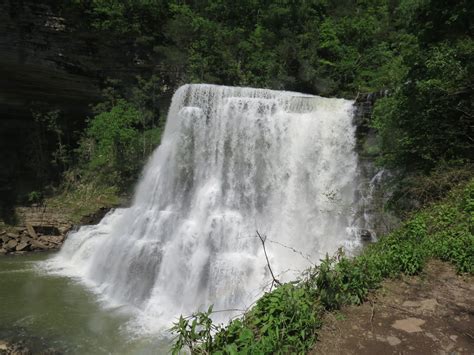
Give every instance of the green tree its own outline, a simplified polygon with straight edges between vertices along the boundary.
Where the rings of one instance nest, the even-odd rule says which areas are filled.
[[[85,179],[95,180],[101,183],[118,186],[123,189],[130,187],[135,181],[146,157],[159,141],[159,128],[143,129],[143,116],[134,105],[122,99],[118,99],[112,108],[95,116],[90,122],[81,141],[79,149],[85,169]],[[148,139],[150,144],[145,144]]]

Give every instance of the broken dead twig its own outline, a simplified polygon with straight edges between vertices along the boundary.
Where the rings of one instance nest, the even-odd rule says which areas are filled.
[[[265,243],[265,242],[267,238],[266,236],[262,236],[257,229],[256,233],[262,244],[263,249],[265,256],[267,264],[267,266],[269,270],[273,280],[270,288],[270,292],[272,289],[274,284],[281,285],[281,282],[277,279],[276,278],[271,267],[266,250]]]

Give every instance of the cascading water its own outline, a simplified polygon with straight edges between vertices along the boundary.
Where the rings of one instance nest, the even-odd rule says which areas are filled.
[[[326,254],[335,252],[337,248],[354,242],[350,230],[356,183],[357,164],[351,101],[340,99],[330,99],[290,92],[208,85],[185,85],[176,92],[173,98],[161,146],[156,150],[147,165],[130,208],[114,210],[96,226],[86,226],[70,234],[60,253],[49,262],[50,270],[77,277],[95,288],[109,304],[132,306],[139,311],[138,322],[151,331],[170,324],[180,314],[188,314],[213,304],[215,309],[243,308],[253,302],[271,281],[260,240],[255,237],[257,231],[268,236],[266,246],[272,269],[281,281],[290,280],[309,265],[308,258],[316,262]],[[301,251],[296,253],[288,247]]]

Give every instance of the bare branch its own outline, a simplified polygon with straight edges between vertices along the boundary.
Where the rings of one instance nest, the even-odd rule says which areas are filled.
[[[281,285],[280,281],[277,279],[276,278],[273,272],[269,261],[268,256],[266,251],[265,242],[267,238],[266,236],[262,236],[256,229],[256,233],[260,240],[262,244],[263,249],[265,256],[268,268],[271,274],[273,280],[270,290],[272,289],[274,284]]]

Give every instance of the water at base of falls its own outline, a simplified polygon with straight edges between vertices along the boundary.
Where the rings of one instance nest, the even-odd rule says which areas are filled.
[[[140,330],[154,332],[167,327],[181,314],[186,315],[214,304],[214,310],[245,308],[267,289],[271,281],[260,240],[256,238],[256,230],[268,237],[266,247],[273,271],[281,281],[289,281],[310,265],[309,260],[316,262],[326,254],[355,242],[349,230],[352,222],[357,166],[351,101],[260,89],[226,87],[202,84],[181,86],[173,97],[161,146],[156,150],[145,168],[131,208],[117,210],[107,216],[97,226],[86,226],[70,234],[60,253],[47,263],[49,271],[77,277],[96,291],[108,305],[127,305],[137,313],[135,324]]]

